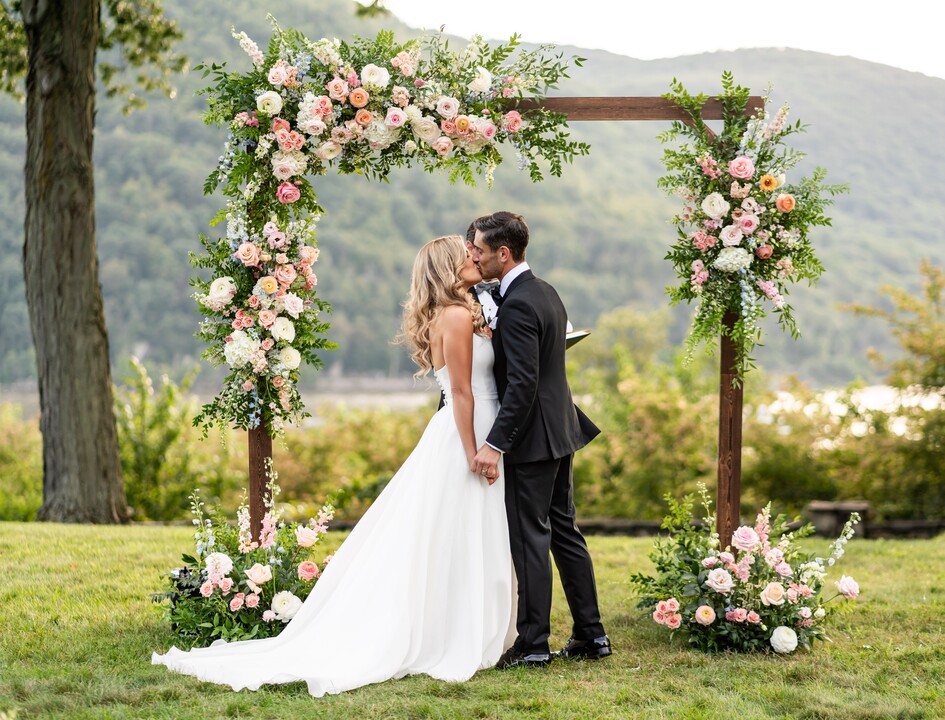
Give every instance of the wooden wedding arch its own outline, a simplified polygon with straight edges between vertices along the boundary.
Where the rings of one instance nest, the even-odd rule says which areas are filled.
[[[719,415],[717,483],[716,509],[718,531],[723,548],[740,522],[742,426],[743,388],[741,382],[736,382],[735,348],[730,336],[723,333],[720,338]],[[519,110],[541,108],[565,114],[569,121],[679,121],[691,124],[692,118],[672,101],[662,97],[634,96],[628,97],[550,97],[540,101],[522,101]],[[265,497],[272,454],[272,439],[262,427],[249,430],[249,493],[252,534],[258,536],[265,509]],[[702,108],[702,118],[708,120],[723,120],[722,104],[716,99],[711,97]],[[749,96],[744,113],[750,115],[764,103],[760,96]],[[729,312],[723,321],[727,330],[731,331],[737,319],[736,314]]]

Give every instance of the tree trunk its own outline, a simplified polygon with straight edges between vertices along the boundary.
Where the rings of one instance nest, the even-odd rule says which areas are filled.
[[[24,0],[22,10],[28,45],[25,189],[26,207],[24,261],[26,294],[37,363],[43,443],[43,503],[37,518],[45,521],[115,523],[128,519],[119,461],[106,330],[96,254],[92,150],[95,100],[95,54],[100,32],[100,0]]]

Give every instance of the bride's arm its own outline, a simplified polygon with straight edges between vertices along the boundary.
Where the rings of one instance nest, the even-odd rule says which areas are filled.
[[[451,389],[453,414],[470,467],[477,450],[473,418],[474,404],[471,387],[473,327],[471,313],[463,306],[449,306],[442,311],[440,322],[443,333],[443,350],[445,363],[448,369]]]

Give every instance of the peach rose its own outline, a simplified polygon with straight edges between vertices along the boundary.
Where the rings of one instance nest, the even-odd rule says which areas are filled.
[[[309,266],[318,260],[319,255],[319,251],[317,248],[310,246],[303,246],[300,250],[300,264]]]
[[[504,115],[505,129],[510,133],[516,133],[521,129],[523,122],[522,118],[519,112],[515,111],[510,111]]]
[[[358,108],[362,108],[366,106],[370,100],[370,96],[368,92],[362,88],[358,87],[351,91],[348,97],[348,100],[353,107]]]
[[[272,383],[274,387],[279,388],[284,385],[284,379],[281,375],[277,375],[273,378]]]
[[[309,547],[313,545],[318,541],[319,533],[314,529],[304,526],[298,526],[295,531],[297,543],[301,547]]]
[[[779,212],[786,213],[790,212],[794,209],[796,202],[794,197],[788,193],[781,193],[776,200],[776,207]]]
[[[264,584],[272,579],[272,569],[267,565],[263,565],[256,563],[249,569],[245,571],[245,573],[249,580],[256,585]]]
[[[773,250],[772,246],[768,245],[761,245],[756,248],[755,253],[758,258],[764,260],[769,258],[772,256]]]
[[[260,312],[258,318],[259,323],[264,327],[268,327],[272,325],[276,318],[276,313],[269,309],[265,309]]]
[[[233,256],[245,266],[250,267],[258,266],[260,259],[260,250],[253,242],[244,242],[239,247]]]
[[[786,592],[784,587],[781,583],[773,582],[767,585],[763,590],[760,596],[762,603],[766,606],[774,605],[779,606],[784,604],[786,597]]]
[[[344,102],[347,97],[349,89],[348,83],[342,79],[337,77],[326,84],[324,88],[328,91],[330,99],[337,101]]]
[[[272,132],[277,134],[281,131],[288,132],[291,127],[290,123],[286,120],[279,117],[273,118],[272,127]]]
[[[274,275],[277,281],[282,285],[286,287],[290,286],[297,277],[297,272],[294,266],[290,264],[278,266],[274,272]]]
[[[245,603],[246,607],[251,609],[257,607],[260,599],[259,595],[255,593],[252,593],[245,596]]]
[[[213,583],[208,580],[201,585],[200,590],[200,594],[206,598],[211,596],[213,592],[214,588]]]
[[[355,122],[359,125],[363,127],[367,127],[372,123],[373,119],[373,113],[367,110],[361,109],[356,113],[355,118]]]

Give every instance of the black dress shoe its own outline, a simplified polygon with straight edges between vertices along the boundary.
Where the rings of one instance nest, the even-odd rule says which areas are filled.
[[[552,660],[552,655],[548,653],[534,652],[536,653],[525,653],[513,647],[507,650],[500,658],[495,667],[498,669],[505,669],[517,667],[542,667],[548,665]]]
[[[585,660],[599,659],[612,655],[612,649],[611,644],[607,635],[605,635],[589,640],[580,640],[572,637],[561,651],[557,652],[557,656],[563,658]]]

